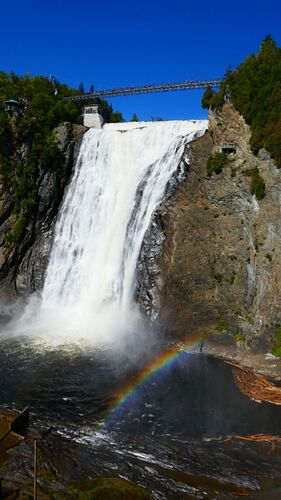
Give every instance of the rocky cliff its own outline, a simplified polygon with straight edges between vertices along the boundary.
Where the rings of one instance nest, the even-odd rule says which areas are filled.
[[[244,360],[245,356],[271,352],[276,324],[281,323],[281,287],[279,273],[281,254],[281,170],[277,168],[267,153],[261,149],[257,157],[250,150],[250,128],[229,102],[221,111],[210,113],[209,131],[186,148],[183,160],[167,189],[166,200],[154,215],[150,228],[145,237],[137,270],[137,295],[142,309],[153,319],[158,318],[162,328],[166,328],[173,338],[182,338],[194,333],[206,340],[203,349]],[[0,225],[1,301],[11,302],[41,289],[50,249],[55,218],[79,148],[81,138],[86,129],[82,126],[65,123],[56,129],[58,143],[64,159],[59,169],[42,171],[38,179],[38,205],[36,215],[31,218],[24,238],[18,245],[8,246],[6,236],[15,224],[15,216],[12,211],[11,197],[2,185],[0,197]],[[237,151],[229,154],[227,164],[219,175],[207,176],[206,166],[209,156],[220,149],[227,142],[235,143]],[[253,171],[257,168],[265,183],[265,197],[259,201],[251,193],[251,182]],[[276,368],[276,375],[281,373],[280,363],[274,358],[271,362]],[[251,364],[261,363],[260,359]]]
[[[11,194],[2,181],[0,185],[0,264],[1,268],[0,275],[1,282],[0,295],[2,306],[17,302],[34,292],[40,290],[42,286],[52,238],[52,233],[57,212],[76,157],[79,151],[80,139],[87,128],[80,125],[65,123],[55,129],[58,146],[62,154],[62,160],[56,169],[45,169],[39,164],[38,169],[39,173],[37,183],[38,200],[35,212],[30,218],[23,238],[18,242],[10,244],[8,236],[14,229],[17,222],[17,216],[13,211],[13,204]],[[23,145],[15,151],[16,159],[25,164],[29,149]]]
[[[242,117],[235,110],[231,104],[226,104],[221,111],[210,115],[209,132],[190,145],[191,162],[186,167],[185,178],[174,195],[155,215],[147,240],[152,236],[152,251],[145,253],[146,282],[151,284],[146,293],[141,289],[141,299],[146,311],[151,310],[167,328],[173,337],[181,338],[195,332],[207,340],[204,348],[232,356],[272,351],[276,323],[281,322],[281,288],[280,273],[281,251],[281,170],[277,169],[270,157],[265,151],[260,151],[258,156],[253,155],[249,147],[250,130]],[[209,156],[220,149],[225,142],[235,143],[237,147],[236,154],[229,154],[227,164],[220,175],[207,176],[206,165]],[[259,201],[251,193],[250,185],[253,170],[257,167],[265,182],[265,197]]]

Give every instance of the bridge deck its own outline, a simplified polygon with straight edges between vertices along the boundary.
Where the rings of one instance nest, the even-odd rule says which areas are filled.
[[[81,100],[85,100],[98,97],[111,97],[131,95],[160,92],[164,92],[180,90],[197,89],[211,87],[217,87],[221,84],[221,80],[217,79],[217,80],[188,81],[177,83],[169,83],[157,84],[142,86],[129,87],[113,89],[96,91],[92,93],[88,93],[69,97],[65,97],[64,100],[70,100],[74,101]]]

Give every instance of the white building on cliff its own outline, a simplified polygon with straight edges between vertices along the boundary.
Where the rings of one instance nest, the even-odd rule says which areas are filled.
[[[102,128],[104,121],[103,116],[99,113],[99,109],[97,104],[90,104],[84,106],[83,109],[82,120],[83,118],[83,125],[87,127],[98,128],[98,129]]]

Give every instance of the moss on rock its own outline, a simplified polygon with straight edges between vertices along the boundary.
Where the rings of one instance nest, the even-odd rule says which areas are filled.
[[[151,500],[152,498],[150,494],[143,488],[127,480],[114,477],[100,477],[93,479],[88,479],[75,481],[71,481],[68,486],[64,496],[60,497],[66,499],[68,498],[80,500]]]

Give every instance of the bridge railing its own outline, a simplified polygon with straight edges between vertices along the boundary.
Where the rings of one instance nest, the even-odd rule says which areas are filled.
[[[132,95],[145,93],[164,92],[180,90],[194,89],[198,89],[210,87],[219,87],[222,80],[217,79],[215,80],[189,81],[183,82],[156,84],[141,86],[129,87],[105,90],[94,91],[94,92],[75,96],[65,97],[64,100],[73,100],[71,101],[86,100],[98,97],[110,97]]]

